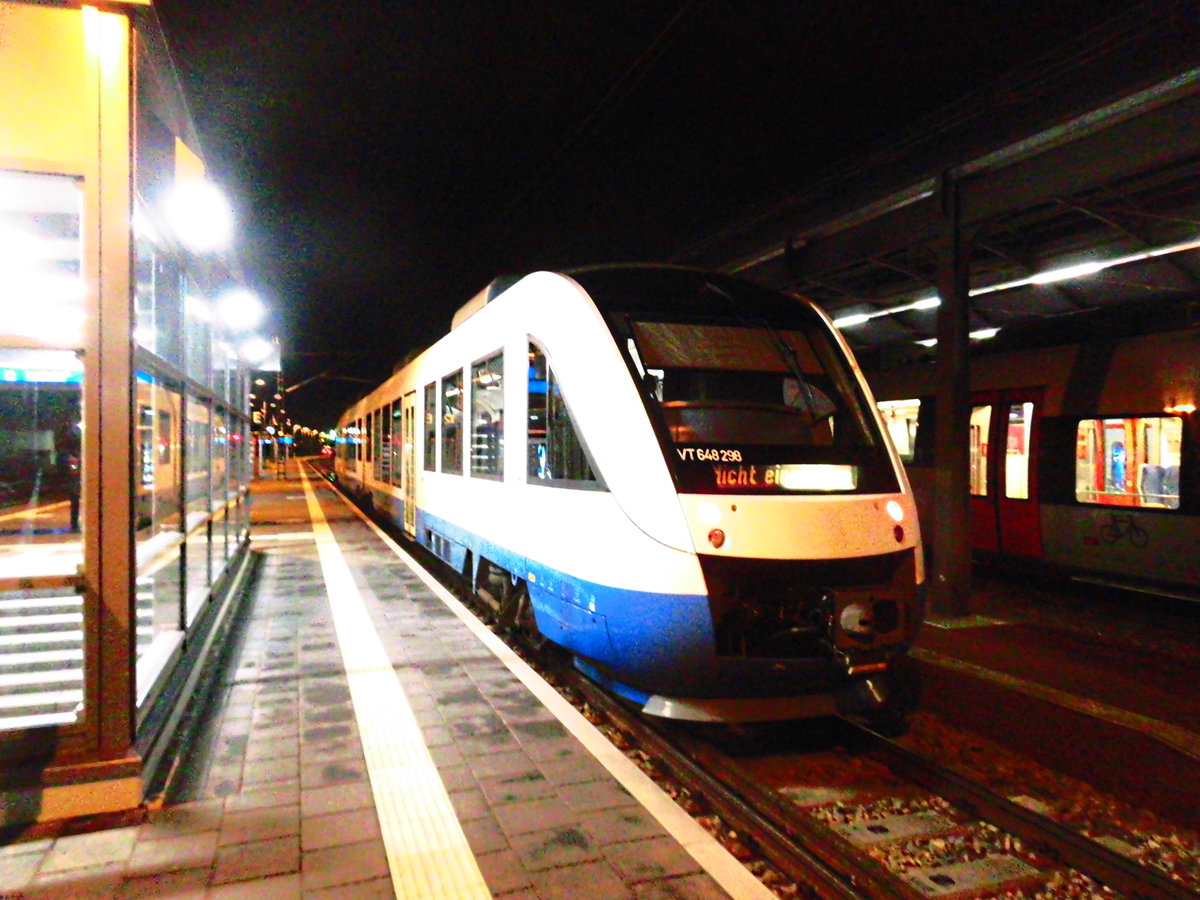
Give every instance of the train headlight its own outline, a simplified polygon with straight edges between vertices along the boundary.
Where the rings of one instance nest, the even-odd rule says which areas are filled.
[[[843,608],[839,616],[839,625],[843,632],[854,637],[869,637],[873,630],[871,606],[867,603],[855,601],[848,604]]]

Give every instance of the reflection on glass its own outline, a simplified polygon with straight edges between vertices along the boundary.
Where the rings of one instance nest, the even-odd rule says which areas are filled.
[[[1033,407],[1033,402],[1011,404],[1009,408],[1006,441],[1005,478],[1005,497],[1011,499],[1029,499],[1029,460]]]
[[[992,409],[990,405],[973,407],[970,419],[970,494],[974,496],[988,496],[988,445],[990,424]]]
[[[83,601],[74,588],[82,569],[84,516],[82,507],[84,411],[82,407],[84,368],[77,350],[83,343],[85,291],[81,275],[80,182],[76,178],[0,170],[0,731],[66,724],[78,721],[83,705]]]

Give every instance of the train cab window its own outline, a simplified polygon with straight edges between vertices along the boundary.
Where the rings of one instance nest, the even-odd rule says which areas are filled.
[[[559,384],[542,350],[531,342],[529,350],[528,393],[527,474],[529,483],[572,488],[599,489],[603,487],[574,423]]]
[[[989,492],[988,483],[988,446],[992,409],[992,405],[981,405],[972,407],[969,429],[970,448],[969,453],[970,468],[969,475],[969,493],[974,496],[987,496]]]
[[[437,399],[437,387],[435,383],[430,383],[424,387],[424,471],[436,471],[436,453],[438,430]]]
[[[471,476],[498,477],[503,475],[503,356],[501,352],[473,365],[471,371]]]
[[[878,406],[886,428],[901,459],[906,463],[913,463],[917,457],[917,439],[921,402],[919,398],[902,400],[878,401]]]
[[[1006,441],[1005,476],[1005,497],[1009,499],[1029,499],[1029,457],[1034,404],[1030,402],[1009,404]]]
[[[1182,419],[1171,416],[1123,417],[1083,420],[1078,423],[1076,438],[1076,500],[1085,503],[1167,509],[1178,509],[1182,436]]]
[[[463,372],[459,370],[451,374],[443,377],[441,381],[441,448],[442,452],[441,471],[450,474],[463,474],[463,445],[462,430],[463,408]]]

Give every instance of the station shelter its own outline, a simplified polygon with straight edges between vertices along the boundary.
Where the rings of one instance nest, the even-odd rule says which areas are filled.
[[[187,198],[189,190],[208,186],[203,158],[156,15],[148,2],[0,2],[0,224],[0,829],[88,816],[136,815],[161,768],[190,696],[203,689],[206,657],[220,639],[248,561],[248,368],[235,348],[242,335],[218,319],[219,299],[240,282],[231,249],[192,227],[229,214]]]

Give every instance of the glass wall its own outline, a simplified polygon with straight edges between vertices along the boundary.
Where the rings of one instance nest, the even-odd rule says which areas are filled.
[[[83,459],[83,431],[90,412],[84,408],[84,368],[82,357],[85,291],[81,274],[81,229],[82,182],[72,177],[0,170],[0,677],[0,730],[76,722],[83,711],[83,602],[75,588],[83,576],[85,521],[81,508],[81,480],[90,476]]]

